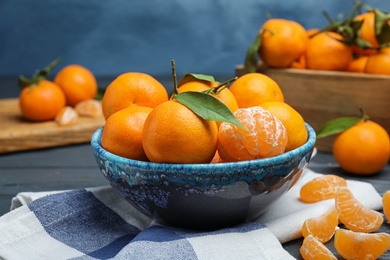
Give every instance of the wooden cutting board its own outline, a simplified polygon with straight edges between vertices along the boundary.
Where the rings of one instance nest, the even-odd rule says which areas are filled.
[[[105,124],[105,120],[103,117],[99,118],[95,118],[79,117],[79,120],[76,125],[70,126],[59,126],[55,121],[41,122],[31,122],[23,118],[19,110],[18,99],[0,99],[0,154],[26,150],[40,149],[44,148],[69,145],[89,142],[94,131]]]

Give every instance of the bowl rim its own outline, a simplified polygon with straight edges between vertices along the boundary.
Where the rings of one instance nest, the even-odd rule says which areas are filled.
[[[178,169],[192,168],[196,167],[198,169],[208,169],[211,167],[215,168],[215,169],[234,166],[234,167],[254,165],[258,164],[261,165],[278,164],[283,161],[288,160],[299,154],[305,153],[313,149],[316,141],[316,132],[309,124],[305,122],[305,125],[308,132],[308,139],[305,144],[299,147],[284,153],[271,157],[266,158],[262,158],[251,160],[233,162],[213,163],[184,164],[176,163],[160,163],[145,161],[141,161],[123,157],[119,156],[108,151],[102,147],[101,142],[101,137],[104,126],[100,127],[92,134],[91,141],[91,145],[94,151],[94,153],[103,154],[108,157],[113,158],[117,161],[121,163],[128,163],[135,164],[140,167],[169,168],[173,169],[177,168]]]

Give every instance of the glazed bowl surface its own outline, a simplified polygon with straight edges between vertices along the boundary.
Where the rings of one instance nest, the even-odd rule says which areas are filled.
[[[307,166],[311,158],[316,139],[316,134],[312,127],[306,123],[308,134],[308,139],[306,143],[298,148],[274,157],[247,161],[209,164],[179,164],[157,163],[133,160],[118,156],[107,151],[101,145],[101,138],[103,127],[96,130],[91,139],[91,143],[96,161],[101,172],[111,185],[124,198],[141,212],[167,225],[198,230],[213,230],[231,226],[254,219],[264,212],[273,202],[281,198],[293,185],[299,178],[302,172]]]

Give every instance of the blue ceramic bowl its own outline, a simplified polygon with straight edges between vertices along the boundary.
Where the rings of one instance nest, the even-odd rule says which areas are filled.
[[[296,149],[274,157],[241,162],[210,164],[175,164],[155,163],[132,160],[115,155],[102,148],[101,143],[102,127],[93,134],[91,142],[95,158],[102,174],[120,194],[140,211],[149,216],[160,220],[169,225],[186,228],[201,230],[211,230],[231,226],[245,221],[249,221],[257,217],[266,210],[268,206],[278,199],[290,189],[310,161],[316,138],[315,132],[310,125],[306,124],[309,135],[308,141],[302,146]]]

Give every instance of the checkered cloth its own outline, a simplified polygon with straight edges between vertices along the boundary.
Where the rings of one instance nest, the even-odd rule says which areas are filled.
[[[0,259],[101,259],[266,259],[295,259],[282,247],[281,243],[300,237],[300,227],[306,218],[321,214],[325,210],[334,205],[331,200],[313,204],[306,204],[299,201],[299,188],[307,181],[319,175],[307,169],[302,178],[282,199],[277,201],[268,211],[255,221],[211,232],[200,232],[162,226],[140,213],[121,197],[110,186],[76,190],[34,193],[26,192],[20,193],[12,200],[11,211],[0,218]],[[381,197],[370,184],[348,180],[348,186],[359,200],[368,207],[381,210]]]

